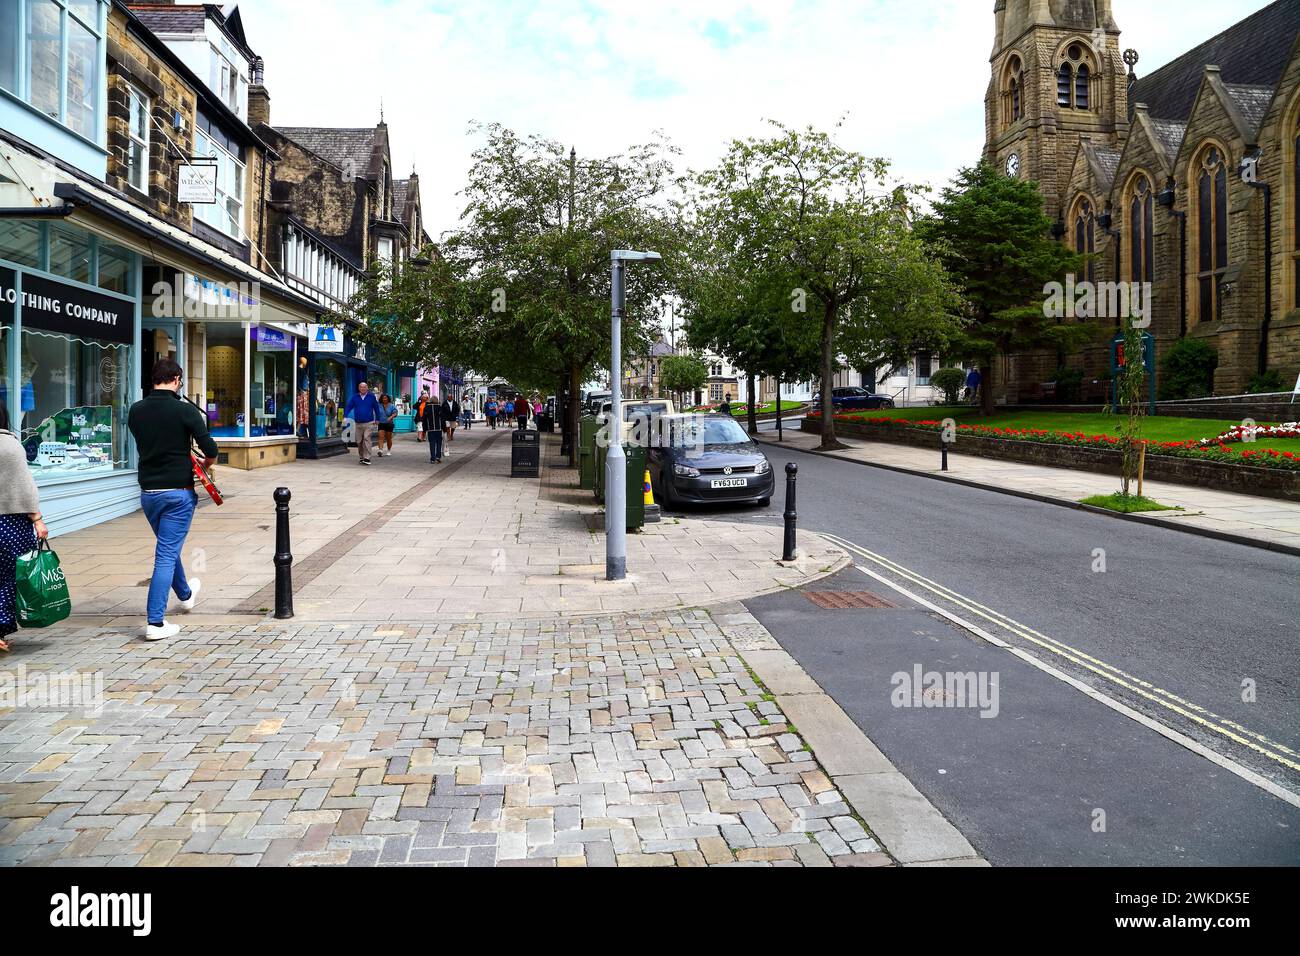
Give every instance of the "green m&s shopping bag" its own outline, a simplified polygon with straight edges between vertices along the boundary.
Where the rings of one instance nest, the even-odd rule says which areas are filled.
[[[16,563],[17,619],[21,628],[44,628],[65,619],[71,614],[71,604],[66,579],[56,553],[51,550],[47,539],[40,539],[36,549],[19,556]]]

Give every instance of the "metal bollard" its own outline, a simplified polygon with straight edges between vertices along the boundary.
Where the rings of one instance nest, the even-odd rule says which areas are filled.
[[[949,447],[948,442],[941,439],[941,470],[946,472],[948,469],[948,451]]]
[[[291,491],[283,486],[275,490],[273,497],[276,503],[276,552],[274,556],[275,572],[275,605],[274,618],[279,619],[288,619],[294,617],[292,576],[291,569],[293,558],[290,548],[289,503],[291,496]]]
[[[796,495],[796,483],[798,467],[794,462],[790,462],[785,466],[786,476],[786,504],[783,516],[784,520],[784,530],[783,561],[794,561],[796,556],[796,522],[797,514],[795,509]]]

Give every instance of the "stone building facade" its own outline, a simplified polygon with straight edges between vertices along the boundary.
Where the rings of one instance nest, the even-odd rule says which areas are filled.
[[[1082,281],[1151,283],[1151,328],[1159,356],[1183,336],[1206,340],[1219,352],[1214,391],[1220,395],[1242,393],[1264,372],[1273,372],[1289,387],[1300,372],[1300,40],[1300,0],[1278,0],[1153,72],[1140,76],[1138,52],[1123,47],[1111,0],[996,0],[991,82],[986,96],[986,159],[1009,174],[1038,182],[1058,238],[1092,257]],[[1039,391],[1062,363],[1060,356],[1035,352],[1015,354],[995,368],[994,394],[1013,403]],[[1119,317],[1098,316],[1099,340],[1063,362],[1084,372],[1084,400],[1104,400],[1110,337],[1119,329]]]

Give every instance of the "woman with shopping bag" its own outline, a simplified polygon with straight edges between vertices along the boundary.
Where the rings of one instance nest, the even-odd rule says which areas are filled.
[[[8,409],[0,404],[0,651],[10,651],[9,636],[18,630],[16,565],[18,557],[34,550],[38,541],[47,539],[48,531],[42,519],[37,488],[27,461],[26,451],[18,436],[10,430]]]

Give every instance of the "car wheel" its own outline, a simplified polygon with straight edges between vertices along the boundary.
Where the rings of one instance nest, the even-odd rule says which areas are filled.
[[[771,497],[765,497],[757,500],[757,507],[761,508],[765,508],[770,507],[771,503]]]

